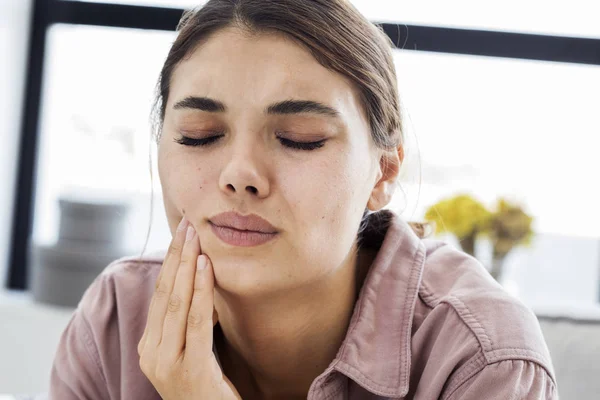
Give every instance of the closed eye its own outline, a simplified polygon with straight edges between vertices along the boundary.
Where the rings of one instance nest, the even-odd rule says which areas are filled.
[[[199,139],[192,138],[184,136],[179,137],[181,138],[175,139],[176,144],[177,143],[186,146],[207,146],[217,141],[222,135],[220,136],[213,136],[205,138]]]
[[[308,151],[315,150],[319,148],[323,147],[326,140],[322,140],[314,142],[297,142],[286,139],[278,136],[278,140],[285,146],[294,149],[304,150]]]
[[[278,136],[278,140],[286,147],[299,150],[311,151],[323,147],[326,139],[314,142],[298,142],[287,139]],[[209,137],[198,139],[192,138],[185,136],[175,139],[176,143],[186,146],[208,146],[218,141],[223,135],[217,135]]]

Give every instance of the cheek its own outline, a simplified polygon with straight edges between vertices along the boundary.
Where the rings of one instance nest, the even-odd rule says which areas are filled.
[[[203,199],[208,198],[204,193],[208,190],[210,179],[210,172],[208,168],[196,159],[188,157],[184,154],[173,152],[171,154],[164,152],[158,156],[158,168],[166,211],[170,218],[174,218],[179,219],[184,213],[192,220],[199,218],[203,209]]]
[[[216,211],[207,209],[208,202],[210,197],[208,193],[211,186],[210,179],[203,171],[202,167],[195,167],[190,170],[177,175],[170,183],[170,191],[172,200],[181,210],[185,210],[185,213],[192,222],[207,217],[207,212],[212,212]]]
[[[353,219],[352,216],[358,214],[362,215],[366,203],[365,199],[368,194],[366,184],[367,180],[366,169],[361,166],[365,164],[359,161],[361,156],[343,152],[344,156],[326,164],[320,173],[315,173],[311,179],[317,182],[318,188],[311,193],[314,197],[315,203],[321,211],[323,221],[331,225],[331,229],[345,230],[348,221]]]
[[[289,179],[287,185],[297,184],[287,190],[294,195],[290,203],[293,207],[294,220],[299,226],[299,232],[303,232],[303,237],[297,238],[302,242],[302,247],[311,253],[306,257],[315,257],[315,265],[321,265],[327,267],[341,263],[346,256],[354,241],[365,205],[366,176],[363,168],[356,167],[351,155],[340,158],[339,154],[334,157],[329,157],[321,163],[311,163],[309,168],[305,168],[294,173],[294,179]]]

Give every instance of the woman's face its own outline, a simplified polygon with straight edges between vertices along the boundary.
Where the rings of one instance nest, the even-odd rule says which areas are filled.
[[[283,37],[275,35],[245,36],[234,28],[221,31],[205,42],[179,64],[173,73],[162,133],[158,149],[158,166],[168,220],[172,233],[184,214],[198,232],[202,249],[213,262],[217,285],[224,290],[241,295],[271,294],[316,282],[342,266],[352,250],[361,217],[380,174],[377,150],[371,140],[367,122],[356,91],[346,78],[321,66],[306,49]],[[219,213],[234,211],[242,215],[255,214],[269,221],[278,232],[271,241],[255,246],[237,246],[226,243],[215,235],[209,221]],[[326,111],[311,107],[276,105],[284,101],[316,102],[332,110]],[[206,146],[191,146],[181,143],[182,136],[194,139],[214,138]],[[309,150],[290,147],[290,142],[320,142],[322,146]]]

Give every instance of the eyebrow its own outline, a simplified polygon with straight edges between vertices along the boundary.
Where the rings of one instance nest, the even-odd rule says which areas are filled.
[[[341,117],[340,112],[334,108],[319,102],[310,100],[286,100],[274,103],[270,105],[264,110],[265,114],[274,115],[307,114],[316,114],[338,119]],[[227,111],[226,105],[220,101],[205,97],[200,97],[190,96],[174,104],[174,109],[194,109],[208,112],[219,113],[223,113]]]

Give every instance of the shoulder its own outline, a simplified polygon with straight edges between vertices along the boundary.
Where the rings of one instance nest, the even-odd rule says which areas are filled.
[[[162,261],[160,254],[143,257],[127,257],[116,260],[108,265],[96,278],[86,290],[60,340],[56,353],[51,375],[50,394],[52,398],[86,398],[91,399],[116,398],[133,390],[145,392],[144,398],[156,398],[155,391],[138,366],[137,345],[145,327],[149,305]]]
[[[118,259],[109,264],[96,278],[87,289],[78,305],[78,310],[89,324],[92,329],[102,327],[110,324],[133,325],[139,325],[143,322],[140,317],[146,314],[153,294],[156,279],[160,271],[164,256],[164,252],[155,252],[142,257],[138,256],[129,256]]]
[[[439,338],[452,348],[456,358],[465,360],[463,373],[475,374],[487,366],[495,365],[504,361],[522,361],[535,364],[547,373],[554,382],[554,373],[549,353],[538,320],[532,311],[520,301],[507,293],[491,276],[479,261],[454,247],[436,240],[423,239],[426,251],[423,273],[416,307],[413,331],[434,329],[439,332],[446,331]]]
[[[165,251],[157,251],[141,256],[135,256],[133,255],[120,258],[110,263],[102,272],[98,277],[108,277],[112,279],[133,278],[138,279],[148,273],[150,274],[160,268],[164,260],[165,255]]]

